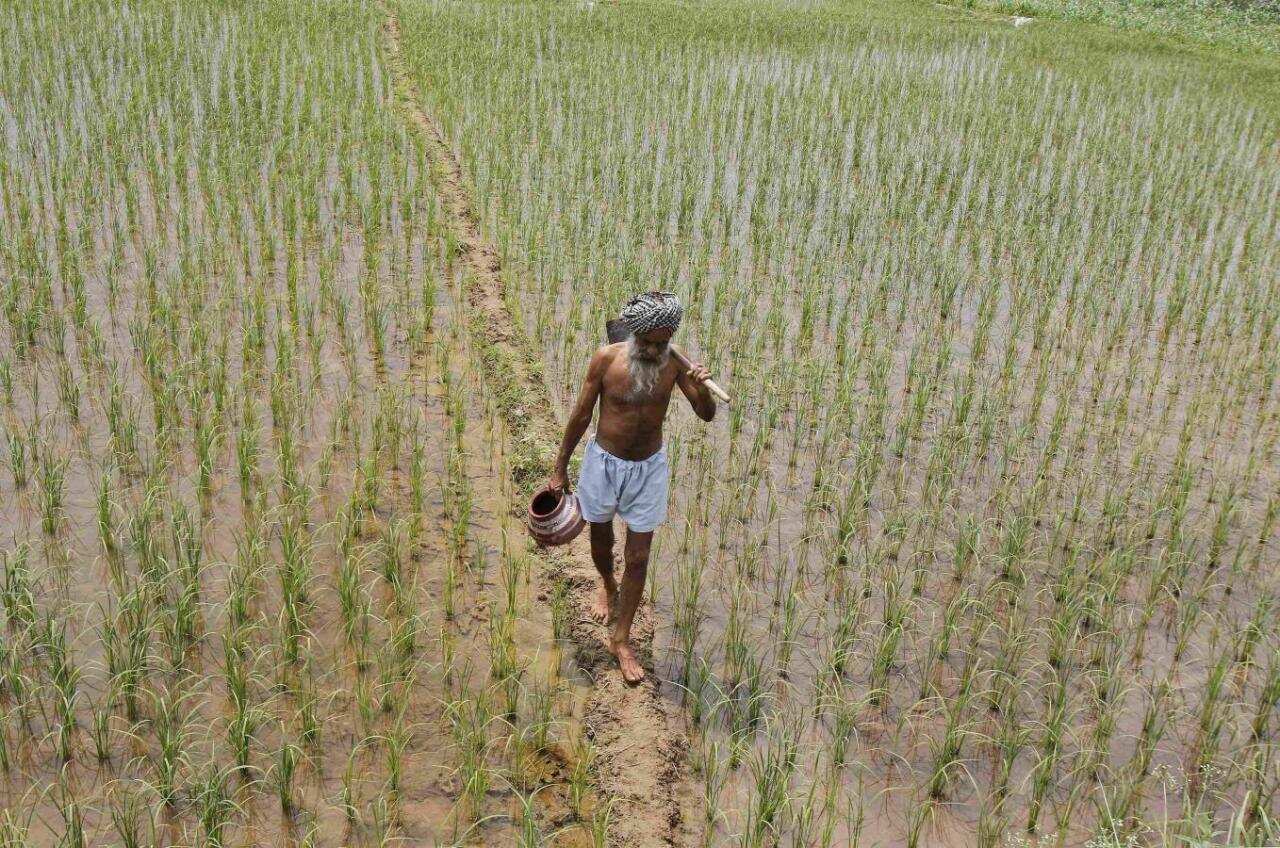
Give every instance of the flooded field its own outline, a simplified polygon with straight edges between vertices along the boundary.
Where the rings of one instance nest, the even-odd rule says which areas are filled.
[[[710,428],[676,411],[666,439],[674,470],[672,522],[658,534],[650,577],[665,698],[686,716],[706,814],[696,841],[711,845],[1179,844],[1182,837],[1261,843],[1273,838],[1279,772],[1273,744],[1280,679],[1276,616],[1280,338],[1277,106],[1246,72],[1047,24],[1028,30],[957,14],[783,3],[572,5],[401,2],[405,52],[460,153],[490,233],[519,277],[511,298],[565,408],[610,317],[630,292],[660,287],[680,293],[690,316],[675,339],[703,359],[737,399]]]
[[[1280,72],[1268,59],[1218,56],[1080,26],[878,2],[516,3],[463,0],[287,0],[279,3],[62,0],[0,8],[0,845],[960,846],[1271,844],[1280,841],[1278,558],[1280,553]],[[687,312],[677,338],[735,397],[708,428],[682,408],[668,419],[672,520],[658,532],[635,645],[652,673],[642,687],[624,686],[588,612],[593,576],[584,538],[562,552],[534,550],[520,521],[526,496],[544,477],[586,363],[625,296],[656,287],[679,292]]]
[[[423,150],[395,111],[381,52],[382,11],[357,4],[338,21],[323,4],[181,6],[82,2],[8,7],[0,13],[0,159],[0,449],[0,553],[4,630],[0,645],[0,845],[15,846],[514,844],[522,829],[560,829],[563,844],[591,844],[596,805],[587,770],[592,751],[576,720],[581,687],[565,677],[517,520],[503,424],[484,385],[466,326],[463,276]]]

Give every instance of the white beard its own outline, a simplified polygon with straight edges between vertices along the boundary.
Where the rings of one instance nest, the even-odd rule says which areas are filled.
[[[632,384],[630,396],[632,400],[642,400],[651,396],[656,386],[663,368],[666,364],[669,356],[669,350],[665,350],[659,360],[646,360],[635,356],[636,344],[634,336],[628,339],[628,369]]]

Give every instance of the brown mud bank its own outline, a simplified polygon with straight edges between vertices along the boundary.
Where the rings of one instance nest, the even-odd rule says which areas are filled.
[[[632,639],[649,675],[640,686],[627,686],[607,649],[606,630],[588,616],[595,572],[583,538],[564,550],[536,552],[544,600],[558,594],[566,601],[566,635],[572,640],[575,662],[594,684],[584,706],[584,723],[595,747],[594,776],[605,803],[611,805],[609,843],[616,846],[679,846],[693,843],[690,811],[698,794],[686,763],[688,744],[674,710],[661,697],[653,670],[653,619],[648,603],[639,611]],[[399,22],[394,10],[383,3],[385,44],[400,106],[429,151],[435,182],[464,267],[470,311],[468,324],[484,377],[494,393],[510,436],[511,467],[517,492],[526,496],[548,470],[558,435],[549,394],[540,365],[506,306],[507,278],[495,248],[483,236],[455,154],[438,125],[422,108],[422,99],[401,55]]]

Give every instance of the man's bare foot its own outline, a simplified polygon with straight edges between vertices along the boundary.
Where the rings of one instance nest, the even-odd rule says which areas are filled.
[[[617,588],[611,589],[601,583],[596,589],[590,609],[591,618],[601,624],[606,624],[612,616],[613,610],[613,600]]]
[[[611,652],[618,658],[619,666],[625,681],[629,684],[636,684],[644,680],[645,672],[628,641],[617,642],[612,640],[610,646]]]

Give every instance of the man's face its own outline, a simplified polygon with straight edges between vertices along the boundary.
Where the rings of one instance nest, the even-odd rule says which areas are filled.
[[[660,360],[666,352],[673,331],[664,327],[635,335],[635,346],[634,355],[641,360],[656,362]]]

